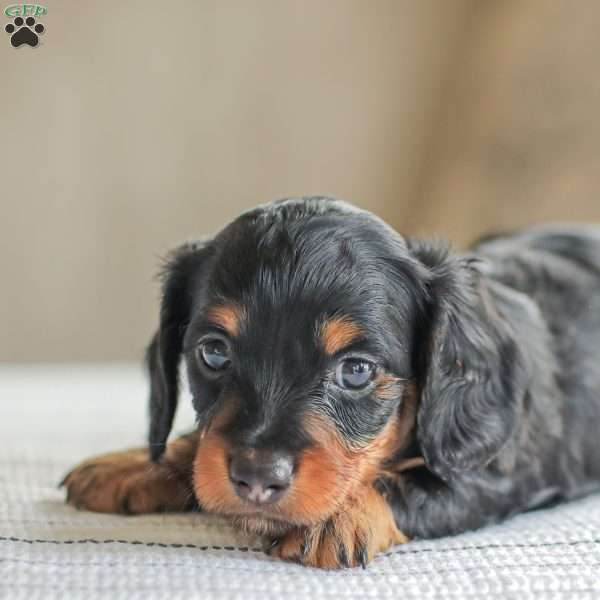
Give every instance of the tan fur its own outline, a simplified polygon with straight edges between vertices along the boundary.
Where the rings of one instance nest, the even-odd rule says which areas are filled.
[[[207,316],[209,320],[227,332],[231,337],[235,337],[239,334],[240,328],[245,316],[243,308],[235,304],[220,304],[215,306],[214,306],[207,311]]]
[[[375,379],[376,389],[375,394],[379,399],[386,400],[393,400],[399,397],[403,391],[403,380],[386,373],[380,373]]]
[[[407,542],[408,538],[397,529],[390,506],[378,492],[370,485],[365,485],[354,491],[350,502],[345,503],[342,509],[337,512],[329,519],[310,528],[295,528],[283,537],[279,544],[270,551],[271,555],[316,567],[332,569],[348,566],[357,566],[363,562],[367,563],[378,553],[386,550],[393,545]],[[359,553],[358,549],[362,550],[362,559]]]
[[[404,471],[425,466],[425,461],[423,457],[419,456],[417,457],[407,458],[399,461],[394,467],[396,472],[400,473]]]
[[[399,416],[397,434],[399,442],[396,453],[397,454],[406,448],[414,438],[415,434],[418,403],[418,393],[416,387],[412,382],[405,387],[404,394]],[[390,460],[385,460],[381,470],[381,474],[399,483],[398,477],[400,473],[407,470],[424,466],[425,462],[422,456],[412,457],[403,457],[393,461],[394,455],[390,455]]]
[[[320,328],[320,335],[324,350],[327,354],[332,355],[338,352],[359,338],[361,334],[361,328],[348,317],[335,317],[325,321]]]
[[[194,502],[193,490],[191,486],[191,467],[198,440],[197,434],[190,434],[168,444],[165,456],[156,464],[150,461],[147,449],[135,449],[107,454],[92,458],[79,465],[66,476],[62,483],[67,487],[67,498],[69,503],[79,508],[98,512],[111,513],[141,514],[166,511],[180,511],[188,509]]]
[[[399,445],[398,446],[398,451],[405,449],[414,438],[415,434],[418,403],[418,391],[414,382],[407,382],[404,387],[402,403],[398,417],[398,426],[397,433]]]

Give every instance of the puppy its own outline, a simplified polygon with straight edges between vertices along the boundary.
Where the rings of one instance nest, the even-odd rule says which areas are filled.
[[[101,512],[141,513],[199,508],[227,517],[242,528],[271,537],[270,554],[316,567],[332,568],[364,565],[379,552],[410,539],[442,536],[480,527],[521,511],[580,496],[600,486],[600,228],[580,226],[534,228],[481,240],[468,255],[454,255],[443,245],[402,237],[374,215],[334,199],[317,198],[287,199],[246,212],[210,240],[183,245],[170,256],[164,269],[160,325],[147,353],[151,387],[150,447],[89,459],[64,478],[71,505]],[[167,443],[177,403],[179,364],[185,362],[198,424],[195,432]]]

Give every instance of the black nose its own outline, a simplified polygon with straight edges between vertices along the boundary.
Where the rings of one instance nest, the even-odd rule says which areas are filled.
[[[242,449],[230,453],[229,476],[238,496],[245,500],[259,504],[274,503],[282,497],[291,484],[294,467],[293,460],[288,454],[252,449]]]

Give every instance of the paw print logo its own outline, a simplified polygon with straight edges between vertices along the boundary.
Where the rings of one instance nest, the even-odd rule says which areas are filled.
[[[45,30],[44,25],[35,21],[34,17],[29,16],[24,20],[22,17],[18,16],[12,21],[14,22],[6,25],[5,30],[8,34],[12,34],[10,38],[11,45],[15,48],[25,44],[35,48],[38,44],[39,40],[38,34],[42,34]]]

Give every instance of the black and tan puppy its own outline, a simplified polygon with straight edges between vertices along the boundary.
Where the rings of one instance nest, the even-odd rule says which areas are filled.
[[[598,487],[600,480],[600,227],[537,228],[483,239],[468,255],[452,255],[445,247],[402,237],[373,215],[338,201],[322,198],[284,200],[246,212],[209,241],[181,246],[165,266],[159,329],[148,351],[151,386],[150,449],[118,453],[88,460],[65,477],[69,501],[79,507],[106,512],[140,513],[198,507],[230,518],[241,527],[272,537],[272,555],[326,568],[364,564],[390,546],[417,537],[435,537],[475,528],[527,509],[578,496]],[[198,421],[197,432],[166,444],[177,404],[179,364],[184,358]]]

